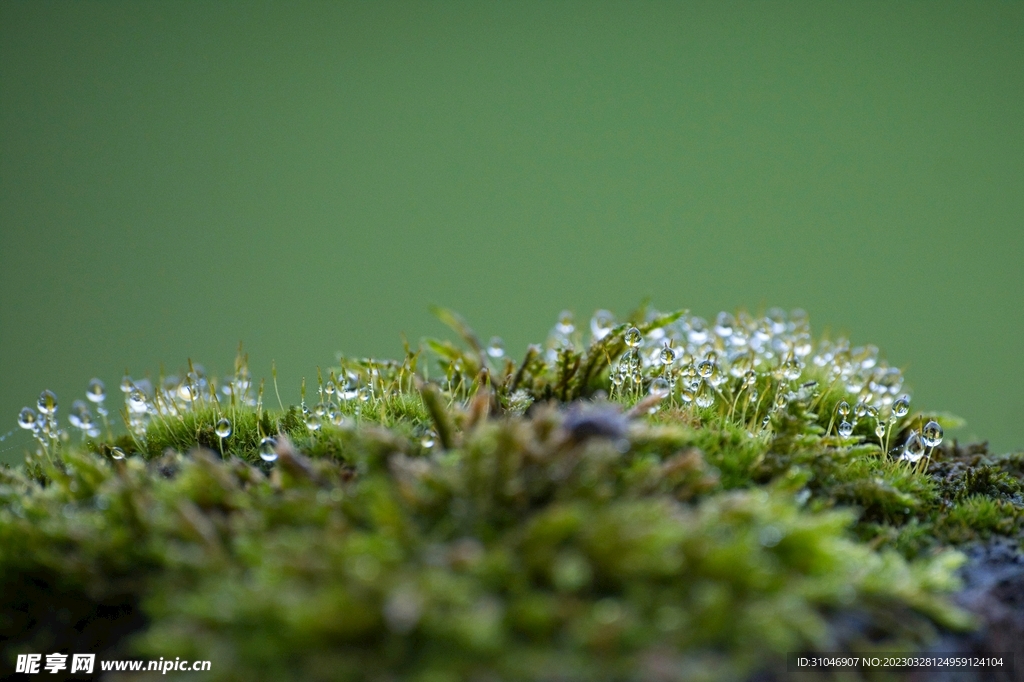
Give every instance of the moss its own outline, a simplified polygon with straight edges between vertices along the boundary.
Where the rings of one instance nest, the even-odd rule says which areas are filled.
[[[466,345],[429,340],[437,368],[409,349],[401,362],[344,359],[319,379],[311,406],[269,410],[240,362],[218,401],[215,383],[195,374],[188,381],[206,385],[185,404],[149,396],[157,416],[123,436],[92,436],[76,444],[50,434],[21,470],[0,471],[0,584],[5,601],[0,630],[4,658],[28,651],[72,650],[212,660],[210,679],[659,679],[742,679],[759,670],[778,670],[789,651],[908,650],[925,645],[942,629],[969,629],[975,623],[949,600],[963,556],[954,547],[994,535],[1021,538],[1021,458],[943,445],[915,466],[887,455],[862,398],[833,367],[868,365],[867,356],[827,341],[815,355],[828,361],[789,364],[795,353],[750,359],[750,380],[740,370],[716,384],[698,376],[700,358],[682,359],[680,371],[636,358],[641,380],[618,381],[634,357],[624,341],[628,322],[589,344],[562,328],[548,349],[532,346],[520,363],[488,354],[465,322],[449,311],[438,311]],[[639,310],[630,319],[652,345],[688,326],[691,337],[702,333],[693,317]],[[836,434],[843,401],[866,411],[848,438]],[[921,422],[917,415],[893,419],[889,436],[898,447]],[[770,315],[747,325],[751,335],[780,323]],[[261,459],[260,443],[274,436],[276,460]],[[880,364],[864,383],[896,379]],[[695,398],[704,389],[715,392],[712,404],[697,408]],[[744,368],[742,354],[712,366]],[[792,349],[803,342],[799,325],[788,331]],[[224,417],[233,429],[225,439],[215,429]]]

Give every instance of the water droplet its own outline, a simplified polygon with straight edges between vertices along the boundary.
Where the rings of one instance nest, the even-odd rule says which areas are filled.
[[[771,419],[771,418],[770,414],[765,416],[762,420],[761,425],[761,429],[763,430],[767,428],[770,423]]]
[[[793,346],[793,352],[796,357],[803,358],[807,356],[811,353],[812,347],[811,338],[809,334],[801,334],[795,338]]]
[[[145,394],[139,389],[135,388],[130,393],[128,397],[128,406],[130,411],[134,413],[141,414],[146,413],[148,410]]]
[[[436,435],[432,432],[427,432],[421,439],[421,446],[426,449],[430,449],[434,447]]]
[[[722,338],[727,338],[732,336],[736,323],[736,321],[733,315],[724,311],[717,314],[714,330],[717,335]]]
[[[100,403],[104,401],[105,397],[105,385],[99,378],[92,378],[89,383],[86,395],[89,400],[94,403]]]
[[[38,427],[38,419],[34,410],[29,407],[23,407],[19,413],[18,418],[18,425],[22,428],[28,430],[36,430]]]
[[[92,423],[86,424],[86,421],[91,422],[91,415],[89,415],[85,402],[81,400],[74,400],[69,411],[68,420],[73,427],[81,429],[90,427]]]
[[[640,354],[634,351],[630,351],[625,356],[625,364],[631,374],[640,370],[641,364]]]
[[[743,376],[744,380],[744,386],[751,387],[755,385],[757,378],[757,373],[754,369],[749,369],[744,372]]]
[[[853,425],[849,422],[844,420],[839,424],[838,428],[838,432],[840,436],[844,437],[851,437],[853,430]]]
[[[704,383],[700,390],[698,392],[695,398],[695,402],[698,407],[705,408],[711,407],[715,401],[715,393],[707,383]]]
[[[321,419],[315,411],[309,413],[306,417],[305,422],[308,430],[315,432],[321,428]]]
[[[909,399],[905,396],[904,396],[894,401],[891,409],[893,416],[900,418],[905,417],[909,411]]]
[[[574,319],[571,311],[567,310],[563,310],[559,315],[558,320],[555,327],[558,332],[564,335],[568,335],[575,331]]]
[[[56,414],[57,408],[57,399],[55,394],[49,390],[44,390],[40,395],[37,403],[37,407],[40,413],[48,415]]]
[[[929,447],[936,447],[942,443],[944,433],[942,427],[935,420],[931,420],[925,424],[921,433],[921,437],[925,445]]]
[[[232,432],[232,426],[230,421],[226,418],[222,418],[216,423],[215,431],[219,438],[224,439],[228,438]]]
[[[868,406],[864,401],[859,401],[856,405],[854,409],[854,414],[858,419],[862,418],[866,416],[868,411]]]
[[[879,422],[876,426],[875,431],[876,437],[880,438],[884,437],[886,429],[884,422]]]
[[[694,400],[694,393],[689,387],[684,387],[681,391],[681,398],[684,403],[689,404]]]
[[[674,363],[676,356],[676,351],[666,342],[665,346],[661,349],[660,356],[661,365],[670,366]]]
[[[125,394],[129,394],[134,387],[134,383],[130,375],[125,374],[122,379],[120,383],[120,388],[121,392]]]
[[[631,327],[625,332],[624,341],[627,347],[631,349],[639,348],[643,337],[637,327]]]
[[[925,445],[916,431],[912,431],[905,445],[900,459],[914,463],[920,460],[923,456],[925,452]]]
[[[117,447],[110,447],[110,453],[111,457],[116,460],[122,460],[126,457],[125,453],[121,448]]]
[[[668,381],[662,377],[657,377],[652,381],[648,392],[652,395],[667,395],[670,391],[670,386]]]
[[[698,346],[706,342],[709,336],[707,328],[707,324],[705,320],[698,317],[690,318],[689,325],[688,338],[691,343]]]
[[[850,408],[849,404],[845,401],[841,401],[838,405],[837,410],[839,416],[844,417],[848,416],[850,413]]]
[[[715,362],[713,360],[705,359],[697,366],[697,373],[701,378],[708,379],[714,375],[716,368]]]
[[[197,392],[193,384],[192,384],[188,380],[179,385],[177,391],[178,397],[185,402],[193,402],[197,396]]]
[[[802,362],[792,357],[783,364],[782,371],[784,378],[790,381],[794,381],[800,378],[803,368]]]
[[[493,336],[490,341],[486,351],[488,355],[492,358],[498,359],[504,357],[505,351],[503,340],[497,336]]]
[[[784,409],[788,405],[789,399],[789,395],[781,391],[777,396],[775,401],[775,405],[776,409]]]
[[[606,337],[614,327],[615,323],[614,315],[608,310],[601,309],[596,311],[590,321],[590,327],[593,340],[598,341]]]
[[[341,411],[339,409],[335,404],[331,403],[327,407],[326,417],[334,426],[340,426],[343,420]]]
[[[275,461],[278,457],[276,450],[277,442],[275,438],[267,436],[263,438],[260,443],[258,451],[260,458],[265,461],[270,462]]]

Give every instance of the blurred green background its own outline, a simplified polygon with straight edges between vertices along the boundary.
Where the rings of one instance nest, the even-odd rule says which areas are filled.
[[[402,338],[447,334],[426,308],[434,302],[459,310],[483,336],[501,335],[517,358],[531,341],[542,341],[561,308],[573,309],[582,322],[599,306],[623,315],[647,295],[659,309],[686,307],[709,318],[723,308],[804,307],[816,330],[848,331],[855,343],[876,343],[891,363],[906,368],[915,406],[951,411],[969,420],[960,438],[986,438],[1003,451],[1023,447],[1024,363],[1021,356],[1024,233],[1024,4],[1018,2],[580,3],[0,2],[0,433],[16,428],[16,412],[46,388],[56,390],[65,410],[96,374],[114,391],[125,366],[137,377],[180,368],[192,357],[214,373],[229,370],[240,339],[259,377],[276,361],[286,399],[297,400],[300,379],[333,362],[336,352],[397,356]],[[0,444],[0,459],[18,461],[30,439],[20,431]]]

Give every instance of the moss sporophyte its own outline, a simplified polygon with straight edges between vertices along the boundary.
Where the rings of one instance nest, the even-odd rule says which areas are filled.
[[[667,314],[643,308],[619,322],[608,310],[595,313],[585,334],[562,312],[544,345],[532,345],[517,362],[496,337],[485,346],[458,314],[436,309],[459,342],[428,339],[396,360],[344,358],[318,374],[296,407],[272,409],[241,351],[232,374],[219,380],[191,361],[181,375],[121,381],[123,433],[110,423],[105,386],[96,378],[62,425],[57,397],[47,390],[17,418],[36,440],[22,467],[0,470],[0,639],[6,664],[24,652],[71,650],[212,660],[207,679],[624,680],[738,680],[784,668],[787,652],[920,651],[944,633],[972,630],[982,623],[953,601],[964,549],[997,537],[1021,541],[1024,458],[946,443],[942,432],[956,421],[943,414],[912,411],[901,371],[886,364],[874,346],[853,347],[845,338],[813,340],[805,312],[721,313],[711,323],[683,311]]]

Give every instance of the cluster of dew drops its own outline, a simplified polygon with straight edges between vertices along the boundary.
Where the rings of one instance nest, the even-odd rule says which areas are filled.
[[[853,407],[845,400],[838,403],[827,430],[849,439],[860,420],[870,420],[881,445],[895,457],[915,464],[942,442],[943,429],[934,419],[911,431],[905,442],[890,452],[888,440],[898,421],[909,414],[910,398],[903,390],[903,373],[880,358],[877,346],[852,346],[846,338],[812,340],[807,312],[771,308],[761,317],[744,312],[719,312],[713,323],[686,313],[668,324],[652,327],[645,335],[634,325],[623,331],[624,351],[613,359],[609,374],[611,398],[658,394],[691,409],[719,407],[745,424],[747,414],[759,415],[764,404],[767,413],[760,421],[760,430],[768,428],[773,414],[799,402],[812,407],[823,394],[817,378],[803,381],[810,366],[832,386],[838,385],[855,398]],[[202,365],[190,363],[188,373],[160,378],[155,386],[147,379],[134,380],[126,373],[119,386],[124,398],[123,418],[132,434],[142,439],[152,418],[177,417],[201,406],[260,407],[263,387],[256,392],[246,363],[240,356],[233,375],[221,381],[208,377]],[[348,420],[339,404],[355,404],[355,415],[368,400],[380,400],[387,391],[380,369],[393,373],[397,364],[391,361],[363,360],[358,368],[345,368],[318,382],[318,400],[312,408],[306,406],[304,385],[301,409],[307,429],[316,433],[325,422],[340,426]],[[68,419],[69,425],[91,439],[101,435],[101,425],[111,435],[105,385],[96,377],[89,382],[84,401],[74,400]],[[19,412],[18,425],[32,434],[44,449],[65,435],[58,425],[56,395],[47,389],[40,394],[35,410],[27,406]],[[563,311],[548,336],[544,358],[553,367],[562,349],[587,350],[571,312]],[[596,310],[589,323],[591,345],[606,338],[618,325],[612,312]],[[258,454],[267,463],[277,459],[277,438],[262,434]],[[222,442],[232,434],[232,422],[225,410],[214,427]],[[497,361],[506,355],[502,340],[494,336],[485,352]],[[435,435],[427,431],[422,445],[432,447]],[[124,458],[124,452],[114,446],[110,454],[116,459]],[[650,309],[647,323],[661,316]],[[99,423],[87,404],[93,404]]]
[[[155,387],[149,379],[134,379],[126,372],[119,385],[124,401],[124,407],[121,414],[130,432],[137,438],[144,438],[148,424],[154,418],[178,417],[203,405],[220,405],[217,382],[207,378],[204,368],[196,363],[183,377],[173,375],[161,378]],[[106,387],[102,380],[94,378],[89,381],[85,396],[99,417],[97,421],[87,403],[79,399],[73,402],[68,417],[68,424],[84,437],[97,438],[105,431],[112,438]],[[57,416],[58,406],[56,394],[49,390],[43,390],[37,402],[36,409],[25,407],[19,412],[18,425],[32,434],[45,451],[68,433],[60,428]],[[257,406],[247,365],[238,364],[235,375],[219,385],[219,391],[230,403],[252,407]],[[232,434],[232,421],[225,414],[215,424],[215,432],[222,441]],[[109,451],[113,459],[125,459],[125,453],[120,447],[111,447]]]
[[[130,432],[138,439],[143,439],[151,419],[179,417],[202,407],[215,407],[222,413],[213,428],[222,444],[233,433],[233,425],[229,415],[234,407],[259,408],[262,400],[262,386],[256,391],[246,362],[239,359],[234,375],[224,380],[208,377],[202,365],[190,363],[190,370],[182,376],[173,375],[161,378],[155,386],[149,379],[134,379],[126,372],[119,385],[125,402],[121,415]],[[341,380],[332,371],[329,380],[319,386],[320,401],[311,408],[306,407],[304,386],[301,408],[306,426],[310,432],[317,432],[325,421],[341,427],[347,418],[338,403],[350,401],[357,406],[353,410],[358,416],[361,404],[373,397],[375,384],[373,380],[378,373],[375,364],[370,360],[366,378],[355,370],[343,371]],[[57,397],[51,390],[41,392],[35,409],[24,406],[18,416],[18,425],[31,433],[45,451],[68,433],[59,427]],[[100,418],[98,423],[85,401],[74,400],[67,422],[84,437],[95,438],[105,431],[112,437],[106,404],[107,394],[103,380],[94,377],[89,383],[86,396]],[[277,459],[277,437],[262,434],[257,452],[263,461],[272,462]],[[114,459],[124,459],[125,453],[120,447],[112,447],[109,452]]]
[[[748,410],[757,416],[763,403],[768,413],[760,421],[760,429],[767,429],[774,413],[798,402],[813,406],[823,393],[817,379],[804,380],[810,366],[817,369],[813,374],[855,396],[854,406],[843,400],[837,406],[828,430],[849,439],[860,420],[869,419],[881,446],[888,452],[888,437],[899,420],[909,415],[910,403],[901,371],[882,360],[876,345],[852,346],[847,338],[813,340],[806,311],[771,308],[761,317],[744,312],[719,312],[713,323],[687,313],[667,325],[652,327],[645,335],[634,325],[623,331],[624,350],[612,363],[609,374],[610,397],[658,393],[689,408],[706,408],[723,404],[729,416],[744,421]],[[930,419],[922,428],[911,430],[905,443],[890,452],[895,458],[915,463],[943,441],[942,426]],[[562,311],[546,342],[546,361],[553,366],[561,349],[585,350],[571,311]],[[618,324],[610,310],[596,310],[590,321],[590,345],[611,334]],[[645,314],[648,323],[662,316],[652,309]],[[759,394],[758,386],[769,386]]]

